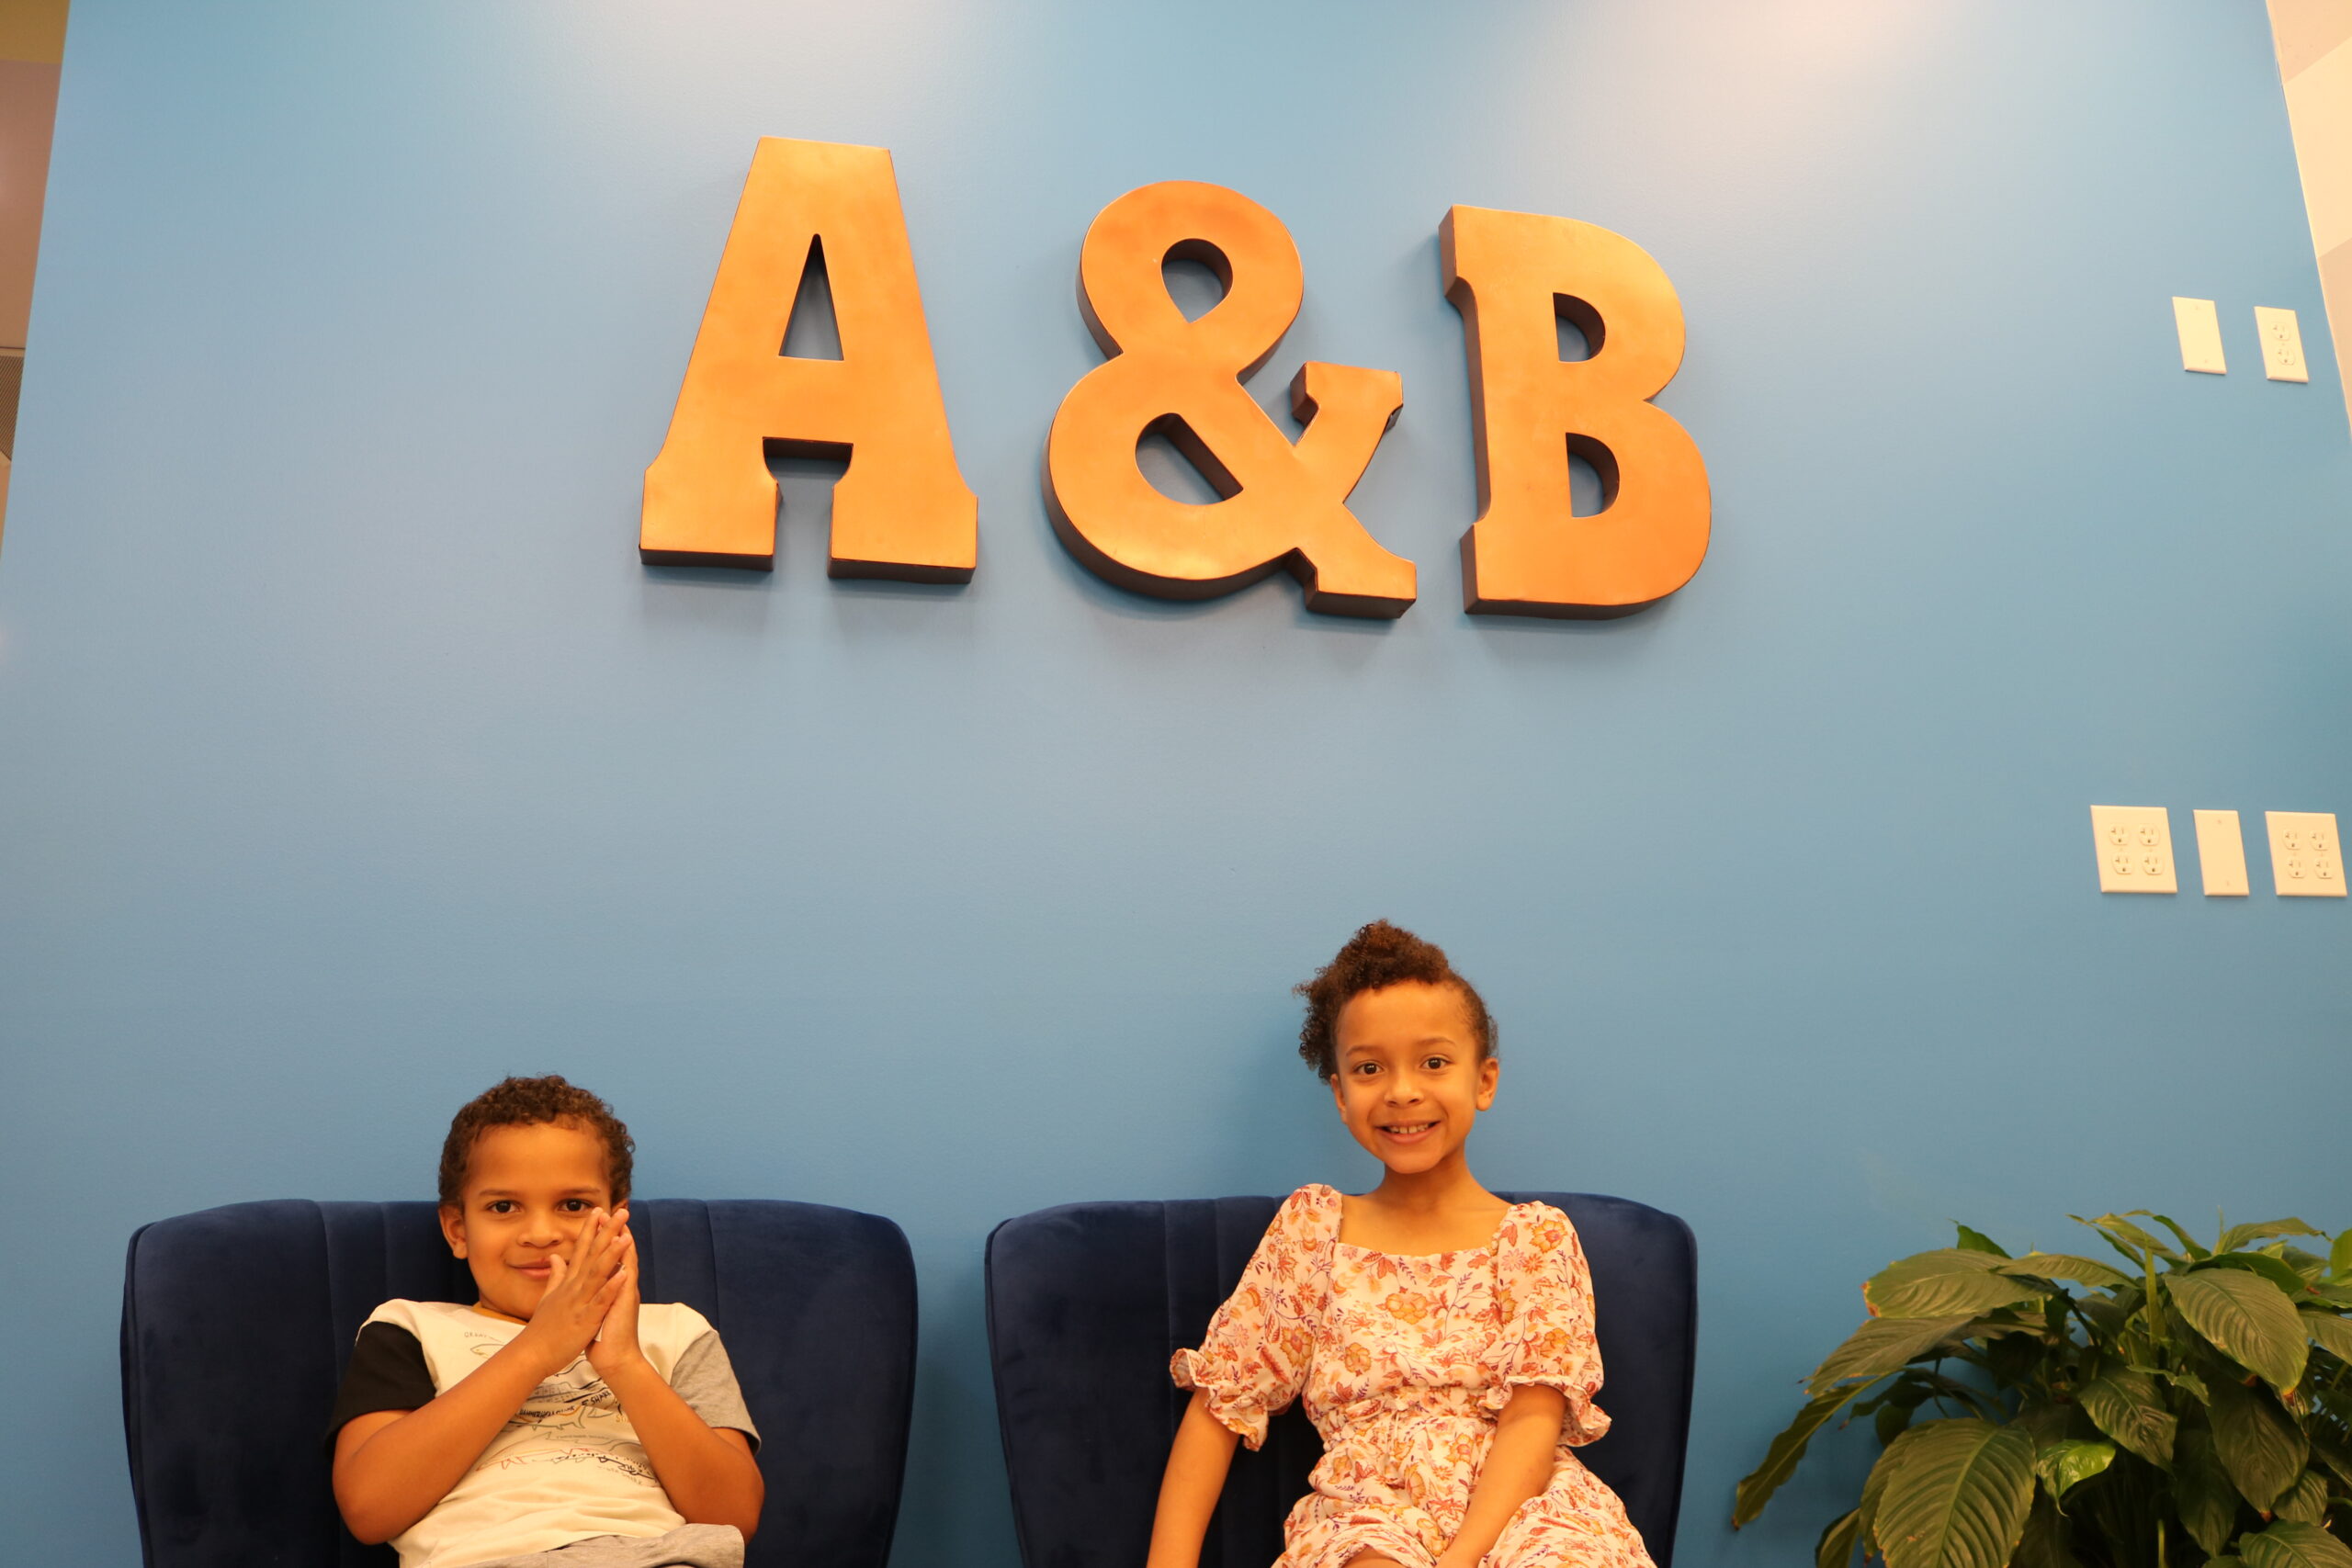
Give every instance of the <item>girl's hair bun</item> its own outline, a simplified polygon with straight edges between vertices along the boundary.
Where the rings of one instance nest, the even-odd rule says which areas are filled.
[[[1463,997],[1482,1061],[1496,1053],[1496,1026],[1476,989],[1451,966],[1442,949],[1383,919],[1361,927],[1328,964],[1294,990],[1307,999],[1307,1012],[1300,1032],[1299,1055],[1327,1082],[1337,1077],[1335,1028],[1338,1016],[1348,1000],[1361,993],[1407,982],[1453,986]]]

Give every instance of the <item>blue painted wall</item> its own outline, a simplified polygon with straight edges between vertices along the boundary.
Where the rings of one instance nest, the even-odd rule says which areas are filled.
[[[2250,308],[2293,306],[2318,351],[2322,309],[2262,8],[2247,0],[1724,0],[1095,4],[146,4],[76,0],[0,590],[0,1513],[24,1562],[133,1562],[112,1359],[121,1244],[143,1220],[243,1198],[424,1195],[448,1111],[502,1072],[562,1069],[611,1096],[639,1132],[646,1192],[801,1196],[894,1215],[918,1249],[926,1336],[901,1564],[1012,1562],[980,1331],[980,1242],[999,1218],[1067,1199],[1266,1190],[1372,1176],[1290,1050],[1297,981],[1361,919],[1387,914],[1447,943],[1504,1022],[1505,1089],[1476,1152],[1490,1184],[1617,1191],[1682,1213],[1702,1242],[1704,1337],[1683,1565],[1803,1562],[1858,1443],[1742,1538],[1724,1529],[1730,1489],[1795,1402],[1794,1379],[1850,1325],[1860,1275],[1964,1218],[2022,1244],[2112,1205],[2352,1223],[2341,1144],[2352,908],[2301,901],[2100,898],[2086,829],[2091,801],[2171,805],[2352,811],[2346,724],[2352,454],[2332,367],[2301,388],[2259,378]],[[1408,407],[1356,499],[1374,534],[1422,565],[1423,601],[1395,626],[1308,617],[1286,579],[1203,606],[1140,601],[1093,581],[1052,539],[1035,487],[1045,423],[1095,355],[1071,301],[1083,228],[1120,191],[1170,176],[1234,185],[1291,224],[1307,265],[1307,306],[1261,392],[1309,356],[1401,370]],[[640,569],[634,515],[755,137],[771,133],[893,148],[961,463],[982,504],[981,570],[961,592],[825,580],[822,476],[793,475],[773,579]],[[1690,588],[1655,613],[1598,626],[1465,619],[1453,553],[1474,499],[1459,322],[1437,293],[1436,223],[1454,201],[1577,216],[1647,246],[1681,289],[1691,351],[1664,402],[1698,437],[1716,484],[1715,548]],[[2234,373],[2179,371],[2167,297],[2219,299]]]

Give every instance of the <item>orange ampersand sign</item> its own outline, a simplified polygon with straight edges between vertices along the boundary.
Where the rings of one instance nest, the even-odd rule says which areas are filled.
[[[1190,181],[1141,186],[1108,205],[1090,227],[1080,253],[1080,301],[1089,327],[1109,358],[1073,386],[1056,414],[1046,446],[1045,494],[1056,531],[1074,555],[1104,579],[1140,592],[1193,600],[1228,592],[1285,567],[1301,581],[1310,611],[1378,617],[1399,616],[1416,598],[1415,566],[1375,543],[1345,504],[1402,405],[1401,380],[1395,372],[1308,362],[1291,385],[1293,409],[1306,428],[1294,445],[1241,384],[1268,360],[1295,318],[1304,294],[1301,259],[1285,228],[1271,212],[1230,189]],[[1225,498],[1206,504],[1181,502],[1158,491],[1136,465],[1138,441],[1155,432],[1170,439]],[[1225,286],[1225,296],[1198,320],[1188,321],[1168,291],[1162,268],[1170,258],[1203,262]]]

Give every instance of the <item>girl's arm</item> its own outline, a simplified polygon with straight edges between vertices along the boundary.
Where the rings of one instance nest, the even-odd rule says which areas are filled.
[[[1549,1486],[1566,1412],[1566,1396],[1556,1389],[1536,1383],[1517,1387],[1498,1418],[1496,1433],[1475,1486],[1460,1529],[1437,1562],[1437,1568],[1475,1568],[1491,1549],[1518,1508]]]
[[[1194,1391],[1171,1447],[1158,1501],[1146,1568],[1197,1568],[1201,1549],[1231,1462],[1238,1437],[1209,1412],[1206,1391]]]

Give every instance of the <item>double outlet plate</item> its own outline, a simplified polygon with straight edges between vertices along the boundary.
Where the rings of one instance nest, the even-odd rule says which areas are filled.
[[[2102,892],[2170,894],[2177,892],[2177,876],[2167,807],[2092,806],[2091,809]],[[2344,897],[2347,890],[2334,813],[2266,812],[2274,886],[2278,897]],[[2210,897],[2244,897],[2250,889],[2238,812],[2226,810],[2198,810],[2193,813],[2204,893]]]

